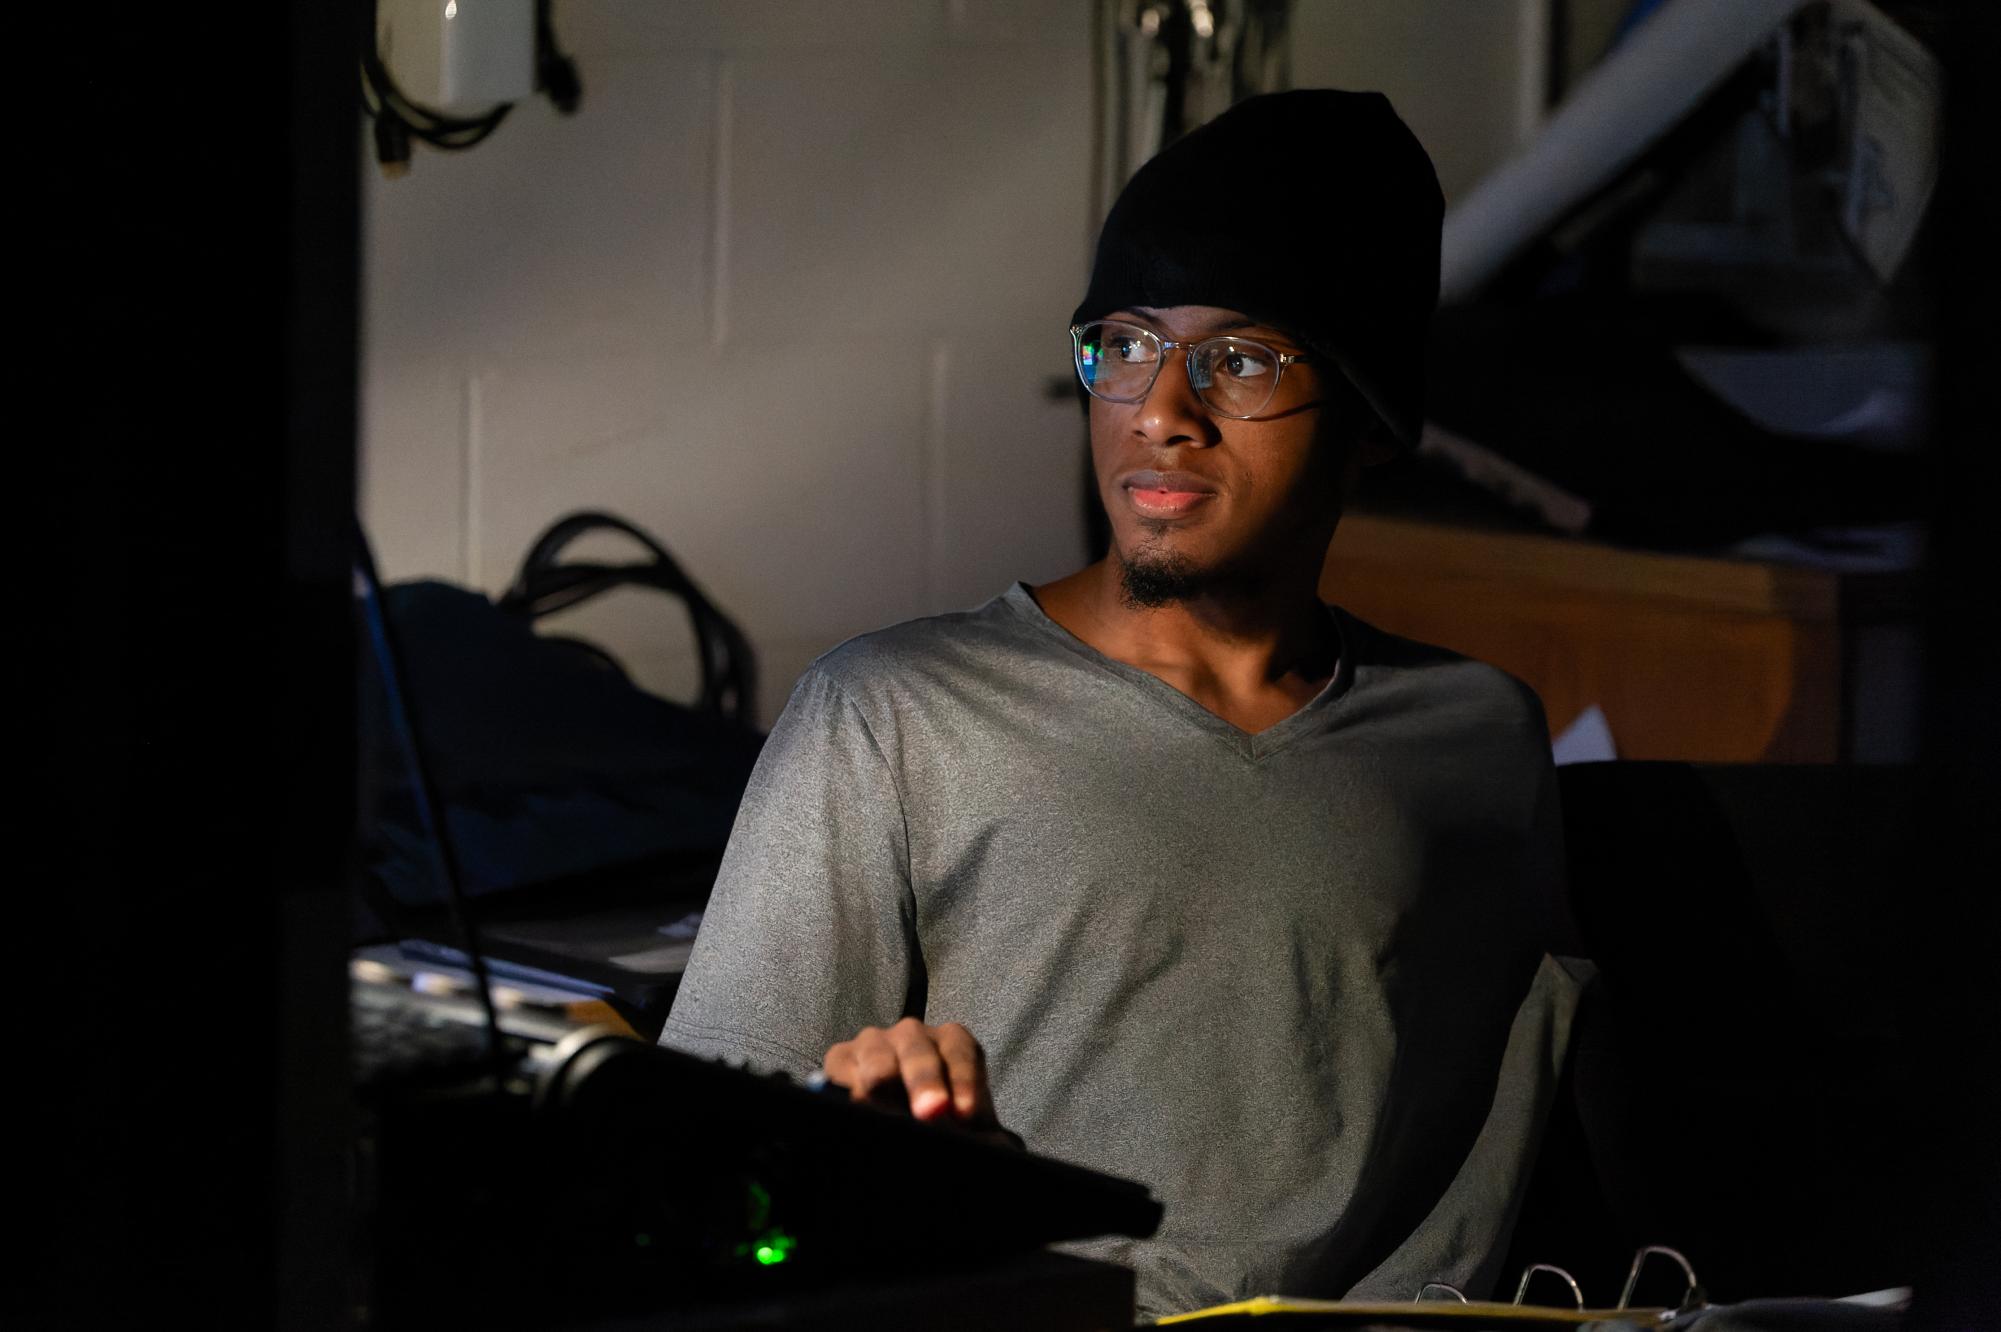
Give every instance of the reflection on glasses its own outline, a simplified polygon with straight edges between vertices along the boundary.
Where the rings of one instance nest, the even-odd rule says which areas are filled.
[[[1273,399],[1286,366],[1306,358],[1302,354],[1284,353],[1256,340],[1227,335],[1189,343],[1165,339],[1146,327],[1117,320],[1102,320],[1071,326],[1076,371],[1085,388],[1096,398],[1125,404],[1144,400],[1157,378],[1169,349],[1185,348],[1188,380],[1204,406],[1216,415],[1234,419],[1251,419],[1264,410]]]

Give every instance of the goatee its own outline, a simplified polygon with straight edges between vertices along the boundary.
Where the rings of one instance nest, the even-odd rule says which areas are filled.
[[[1132,556],[1119,552],[1121,601],[1129,609],[1150,609],[1192,599],[1200,593],[1206,581],[1201,570],[1187,555],[1179,553],[1149,554],[1141,551]]]

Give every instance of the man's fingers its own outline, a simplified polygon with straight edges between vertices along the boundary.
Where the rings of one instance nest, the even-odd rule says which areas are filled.
[[[947,1080],[946,1066],[932,1032],[915,1018],[905,1018],[889,1029],[888,1041],[895,1051],[912,1116],[920,1120],[928,1120],[952,1113],[952,1092]]]
[[[854,1100],[876,1099],[885,1087],[901,1083],[900,1062],[886,1032],[880,1028],[866,1027],[851,1040],[831,1046],[822,1063],[829,1080],[846,1087]]]
[[[995,1123],[996,1119],[987,1079],[984,1052],[968,1029],[957,1023],[945,1023],[936,1029],[937,1048],[945,1067],[954,1109],[959,1117],[969,1123],[983,1126]]]
[[[830,1047],[822,1063],[828,1079],[847,1088],[852,1099],[871,1101],[888,1107],[903,1106],[919,1120],[953,1119],[974,1128],[999,1128],[988,1082],[984,1052],[970,1032],[957,1022],[930,1028],[914,1017],[906,1017],[887,1029],[866,1027],[853,1039]]]

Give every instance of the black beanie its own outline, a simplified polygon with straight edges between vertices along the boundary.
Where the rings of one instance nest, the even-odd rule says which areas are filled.
[[[1424,337],[1437,298],[1443,200],[1430,159],[1381,93],[1298,90],[1247,98],[1172,144],[1142,166],[1123,189],[1102,228],[1088,292],[1071,319],[1076,324],[1123,309],[1203,305],[1233,309],[1298,338],[1306,349],[1337,365],[1398,440],[1411,446],[1422,428]]]

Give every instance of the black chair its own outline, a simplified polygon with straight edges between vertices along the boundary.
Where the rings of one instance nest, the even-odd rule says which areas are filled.
[[[1563,1080],[1512,1243],[1509,1274],[1536,1260],[1571,1269],[1593,1300],[1613,1299],[1640,1244],[1670,1244],[1688,1255],[1713,1298],[1840,1294],[1909,1283],[1912,1134],[1920,1128],[1905,1098],[1913,1051],[1903,1005],[1918,942],[1911,840],[1918,791],[1913,769],[1876,767],[1723,766],[1618,761],[1560,768],[1572,909],[1588,953],[1601,969],[1582,997]],[[1640,1293],[1673,1301],[1679,1288]]]

